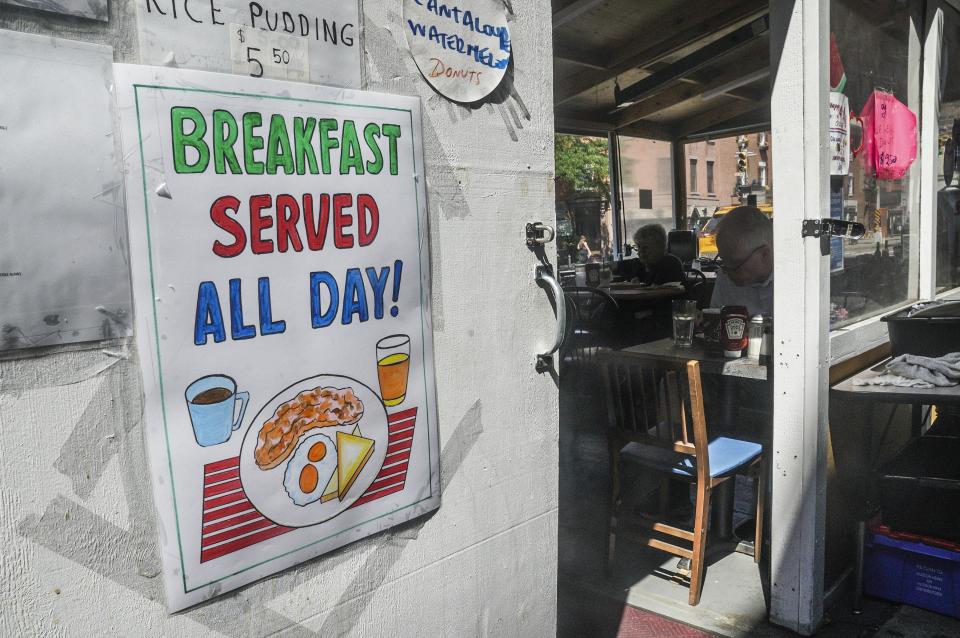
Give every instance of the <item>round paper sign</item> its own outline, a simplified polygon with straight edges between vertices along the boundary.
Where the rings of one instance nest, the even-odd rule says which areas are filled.
[[[476,102],[490,94],[501,83],[512,55],[506,11],[502,0],[404,0],[404,28],[408,45],[419,69],[428,82],[440,93],[451,100],[466,103]]]

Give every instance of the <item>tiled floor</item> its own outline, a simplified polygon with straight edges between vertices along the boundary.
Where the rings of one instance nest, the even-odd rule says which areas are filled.
[[[766,620],[769,595],[767,564],[756,565],[751,557],[741,554],[716,554],[708,566],[701,603],[695,607],[687,606],[687,587],[675,581],[677,558],[624,541],[619,544],[612,574],[603,573],[609,484],[605,420],[599,380],[587,374],[561,376],[558,633],[563,638],[639,636],[745,636],[778,638],[795,635],[771,624]],[[862,615],[851,614],[849,601],[842,600],[825,614],[825,623],[818,636],[826,638],[951,638],[960,636],[960,621],[917,609],[867,599]],[[749,508],[749,485],[740,485],[737,508]]]

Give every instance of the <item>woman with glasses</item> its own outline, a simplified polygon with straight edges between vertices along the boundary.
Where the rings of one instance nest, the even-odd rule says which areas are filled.
[[[772,315],[773,307],[773,235],[772,222],[769,217],[753,206],[741,206],[727,213],[719,222],[716,237],[717,248],[721,264],[711,300],[710,306],[718,308],[729,305],[745,306],[750,315],[760,314]]]

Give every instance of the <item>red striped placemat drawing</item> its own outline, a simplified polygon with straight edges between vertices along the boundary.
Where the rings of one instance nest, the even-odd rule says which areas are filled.
[[[278,525],[263,516],[246,497],[239,478],[239,457],[234,457],[204,465],[203,520],[201,536],[201,563],[232,553],[295,529]],[[349,507],[353,508],[404,489],[418,408],[411,408],[388,415],[388,443],[386,457],[379,473],[363,495]]]

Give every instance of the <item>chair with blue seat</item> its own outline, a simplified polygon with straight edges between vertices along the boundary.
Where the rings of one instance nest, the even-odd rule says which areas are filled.
[[[611,502],[608,532],[607,566],[612,565],[618,535],[635,538],[648,546],[690,559],[690,587],[688,604],[699,604],[703,584],[709,515],[712,489],[739,474],[750,473],[756,477],[757,505],[754,550],[754,560],[759,563],[761,552],[766,468],[761,444],[752,441],[708,434],[699,365],[698,361],[672,362],[640,359],[625,354],[611,353],[603,357],[602,368],[608,403],[609,424],[608,437],[611,466]],[[639,530],[627,530],[622,513],[621,465],[625,462],[634,463],[666,478],[681,480],[696,486],[693,530],[684,529],[668,521],[662,497],[660,516],[637,514]],[[689,549],[668,541],[665,537],[677,538],[693,545]]]

